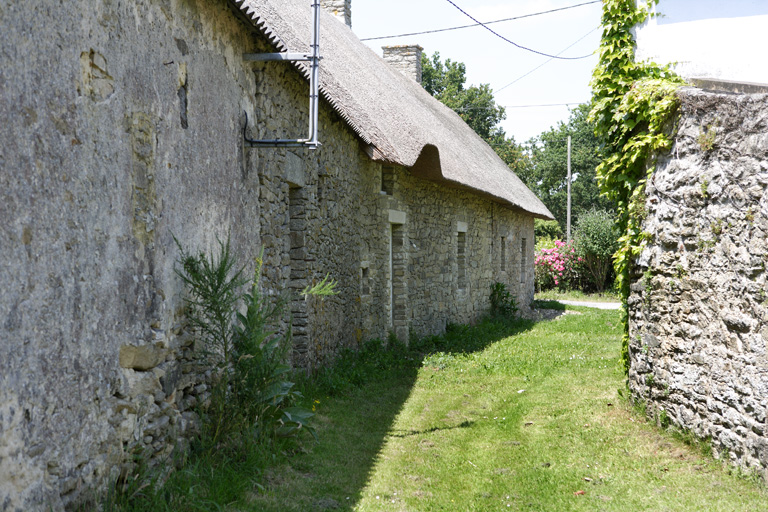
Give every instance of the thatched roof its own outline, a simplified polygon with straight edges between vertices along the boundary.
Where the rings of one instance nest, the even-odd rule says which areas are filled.
[[[452,186],[470,189],[487,196],[504,205],[527,212],[538,218],[553,219],[551,213],[494,152],[457,114],[427,93],[419,84],[397,72],[359,40],[352,30],[328,13],[321,11],[320,50],[322,57],[320,73],[320,93],[366,144],[371,158],[410,168],[415,175]],[[236,5],[279,51],[308,52],[310,37],[310,2],[306,0],[233,0]],[[306,63],[296,63],[300,70],[307,76]]]

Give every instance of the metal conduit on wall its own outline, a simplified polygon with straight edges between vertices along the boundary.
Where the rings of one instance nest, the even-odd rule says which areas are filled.
[[[321,58],[319,51],[320,14],[319,0],[314,0],[312,4],[312,29],[310,49],[310,53],[273,53],[243,54],[243,60],[247,62],[261,62],[274,61],[291,62],[306,61],[310,63],[309,124],[308,137],[301,139],[280,139],[256,140],[248,138],[246,134],[248,123],[247,111],[245,115],[246,119],[243,128],[243,137],[246,144],[250,147],[306,147],[314,150],[320,145],[318,137],[319,99],[319,62]]]

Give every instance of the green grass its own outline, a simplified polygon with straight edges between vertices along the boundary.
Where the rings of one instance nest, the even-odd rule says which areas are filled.
[[[500,510],[575,511],[738,511],[767,510],[768,495],[762,485],[681,441],[684,436],[658,429],[619,395],[625,380],[618,361],[622,328],[618,312],[569,307],[559,318],[548,322],[483,323],[475,327],[451,326],[445,336],[414,340],[408,348],[392,340],[385,349],[382,342],[369,342],[358,352],[345,352],[338,365],[301,384],[306,404],[316,409],[317,444],[308,435],[296,443],[276,445],[274,451],[255,445],[211,459],[194,460],[171,478],[162,492],[140,490],[154,498],[119,510],[342,511],[487,511]]]
[[[259,489],[264,479],[264,469],[277,461],[275,446],[263,440],[250,440],[246,437],[235,442],[214,446],[201,446],[199,442],[195,443],[184,460],[169,461],[164,465],[147,469],[141,464],[125,479],[112,484],[107,495],[98,507],[88,502],[76,510],[83,512],[97,510],[108,512],[179,512],[205,512],[217,510],[233,510],[227,505],[243,503],[252,492]]]
[[[384,511],[502,510],[587,511],[603,510],[706,511],[765,510],[768,497],[761,484],[729,472],[725,466],[648,423],[617,392],[625,380],[617,362],[621,330],[618,312],[581,309],[549,322],[518,324],[509,337],[486,325],[477,330],[460,328],[449,334],[453,341],[426,344],[422,365],[367,374],[370,381],[317,397],[320,443],[290,457],[270,470],[264,493],[254,493],[243,510],[287,511],[326,510]]]
[[[621,300],[620,296],[610,291],[605,291],[602,293],[593,293],[587,294],[579,290],[561,291],[555,289],[536,293],[535,298],[538,300],[567,300],[593,302],[620,302]]]

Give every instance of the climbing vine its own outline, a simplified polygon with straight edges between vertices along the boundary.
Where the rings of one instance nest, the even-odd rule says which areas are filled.
[[[602,20],[603,32],[599,52],[599,62],[593,73],[592,86],[594,106],[588,118],[602,144],[602,161],[596,169],[596,174],[601,191],[613,201],[617,210],[617,223],[620,231],[619,248],[614,257],[617,284],[623,299],[625,332],[622,353],[625,370],[629,368],[627,300],[629,296],[631,260],[640,254],[649,236],[641,230],[645,215],[645,181],[653,171],[652,157],[656,152],[671,148],[671,133],[678,102],[675,91],[686,82],[668,68],[645,62],[635,62],[635,42],[632,29],[650,17],[650,8],[659,0],[648,0],[646,5],[637,5],[636,0],[604,0]]]

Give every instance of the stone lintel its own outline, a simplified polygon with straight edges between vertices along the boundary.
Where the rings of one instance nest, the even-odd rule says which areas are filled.
[[[406,224],[406,213],[401,211],[393,210],[388,210],[388,216],[390,224]]]
[[[286,156],[285,171],[285,178],[287,182],[295,186],[300,187],[306,186],[306,182],[303,162],[300,157],[291,152],[287,152]]]

